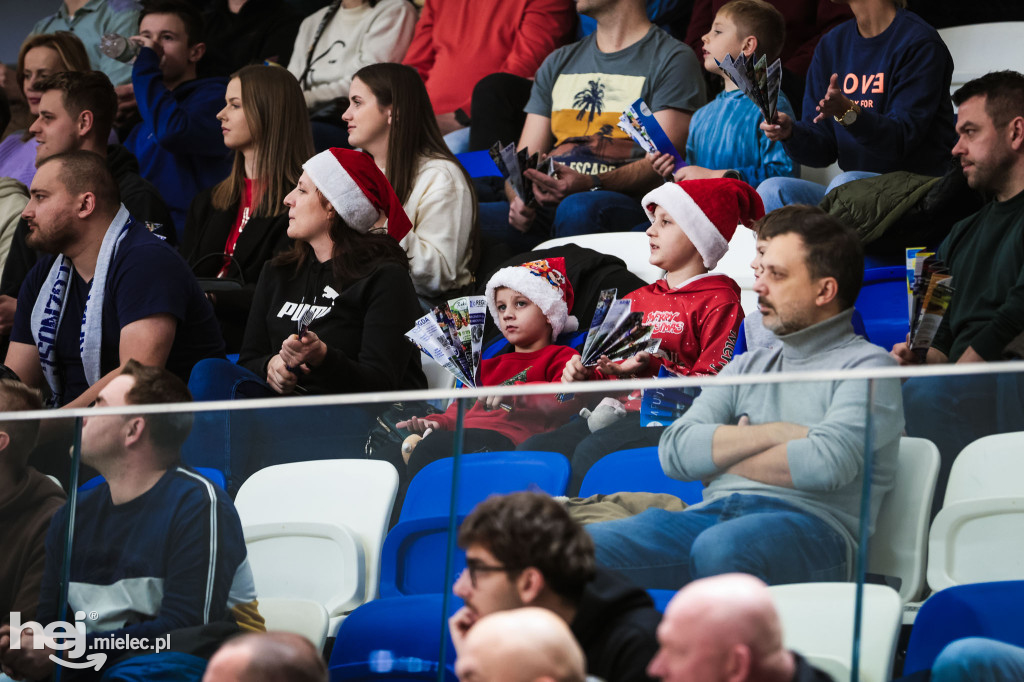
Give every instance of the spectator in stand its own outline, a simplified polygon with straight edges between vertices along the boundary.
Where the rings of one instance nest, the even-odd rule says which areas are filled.
[[[48,254],[32,268],[20,290],[11,341],[5,364],[30,386],[48,389],[50,407],[87,407],[131,358],[168,369],[186,379],[195,363],[203,358],[223,356],[223,344],[212,310],[181,257],[130,214],[120,201],[118,189],[101,156],[85,150],[53,155],[41,163],[31,188],[31,198],[23,214],[30,228],[28,246]]]
[[[35,619],[45,558],[45,538],[51,517],[63,504],[65,496],[59,486],[27,463],[40,427],[39,420],[0,421],[0,546],[5,547],[0,559],[0,625],[7,624],[11,613],[19,612],[22,622]],[[44,409],[40,393],[13,379],[3,378],[0,382],[0,413]]]
[[[744,55],[751,60],[765,55],[770,63],[778,56],[785,33],[784,20],[780,12],[765,0],[731,0],[719,11],[711,28],[704,36],[703,63],[705,69],[724,78],[726,88],[714,100],[694,114],[686,147],[686,165],[676,170],[672,178],[676,181],[724,177],[735,177],[755,187],[768,177],[794,176],[794,165],[781,144],[767,139],[758,128],[763,116],[758,106],[739,89],[722,71],[718,64],[727,55]],[[672,172],[675,159],[668,153],[656,153],[649,157],[659,175],[669,176]],[[792,109],[786,95],[780,91],[778,102],[779,112],[791,114]]]
[[[935,252],[952,274],[953,296],[924,359],[902,343],[893,348],[893,356],[902,364],[986,363],[1002,360],[1005,346],[1024,331],[1024,74],[1002,70],[971,81],[955,92],[952,100],[958,105],[958,141],[952,152],[961,165],[970,188],[992,199],[977,213],[956,224]],[[1024,430],[1024,383],[1019,374],[912,377],[903,386],[908,435],[928,438],[940,448],[941,465],[932,514],[941,508],[949,472],[959,451],[973,440],[986,435]]]
[[[677,149],[685,149],[691,114],[705,102],[705,86],[694,53],[648,20],[643,0],[578,0],[577,10],[598,20],[595,33],[550,55],[539,69],[526,110],[527,117],[518,148],[551,155],[557,163],[554,178],[534,169],[526,171],[541,209],[530,207],[506,184],[505,201],[481,203],[481,227],[488,264],[500,262],[517,252],[527,251],[548,237],[618,230],[642,223],[646,217],[637,199],[663,182],[637,144],[616,126],[621,112],[641,96]]]
[[[953,67],[952,57],[936,30],[905,8],[907,0],[845,0],[855,16],[823,37],[817,46],[808,74],[801,122],[781,113],[777,124],[760,124],[770,140],[782,140],[791,159],[806,166],[825,167],[836,161],[843,170],[827,187],[795,178],[770,178],[758,187],[767,212],[791,203],[818,204],[833,187],[862,177],[899,170],[938,176],[949,168],[949,150],[955,141],[952,106],[948,96]]]
[[[288,64],[302,17],[285,0],[211,0],[204,14],[207,35],[214,37],[208,44],[199,75],[227,77],[245,66],[268,62],[284,66]]]
[[[238,352],[258,278],[265,263],[290,245],[286,234],[288,219],[284,198],[301,175],[302,162],[314,154],[309,125],[297,80],[281,67],[255,65],[242,68],[228,83],[223,109],[215,116],[221,125],[223,144],[234,151],[234,162],[229,176],[214,187],[200,192],[192,203],[185,225],[181,252],[199,277],[236,281],[239,286],[229,289],[212,285],[210,295],[230,353]]]
[[[353,74],[361,68],[374,63],[401,61],[411,40],[417,17],[415,7],[407,0],[334,0],[331,4],[308,17],[301,24],[288,68],[299,81],[312,120],[315,145],[319,151],[332,146],[347,146],[347,137],[341,115],[348,106],[348,93]]]
[[[377,64],[362,68],[354,76],[350,92],[350,105],[343,118],[348,123],[349,143],[371,154],[377,165],[386,175],[413,227],[400,243],[410,257],[411,274],[418,296],[429,306],[470,286],[480,255],[479,235],[476,226],[476,201],[471,178],[442,140],[440,131],[430,114],[430,102],[422,82],[412,68],[397,64]]]
[[[126,37],[134,35],[138,32],[140,5],[136,0],[63,0],[56,12],[37,22],[30,33],[30,37],[35,35],[63,31],[73,32],[82,43],[88,55],[92,68],[105,73],[115,86],[130,82],[132,66],[107,56],[99,50],[101,39],[105,34],[113,33]]]
[[[247,633],[228,640],[211,658],[203,677],[203,682],[328,682],[327,668],[320,653],[306,637],[290,632],[274,631],[263,633]]]
[[[785,22],[785,40],[781,47],[781,55],[783,70],[783,89],[798,106],[802,100],[805,80],[815,48],[822,37],[833,28],[852,16],[848,5],[827,0],[769,0],[783,15]],[[701,55],[703,48],[702,36],[709,32],[716,15],[729,0],[695,0],[684,41],[693,48],[697,55]]]
[[[32,36],[23,43],[19,52],[17,71],[18,86],[23,92],[33,118],[37,117],[42,93],[35,88],[38,82],[50,75],[65,71],[90,71],[88,56],[80,40],[72,33],[65,31]],[[31,182],[35,169],[37,141],[32,133],[27,129],[20,134],[11,134],[0,143],[0,176],[16,179],[27,187]]]
[[[0,262],[5,262],[23,209],[28,200],[28,191],[26,186],[18,180],[0,175]],[[0,129],[4,128],[9,123],[11,116],[11,111],[6,95],[0,90]],[[0,265],[0,275],[4,268]]]
[[[476,0],[426,0],[414,36],[403,63],[416,69],[425,83],[442,135],[462,131],[450,141],[456,153],[468,150],[468,129],[473,88],[485,75],[501,73],[532,79],[543,61],[554,49],[569,42],[575,25],[572,3],[567,0],[504,0],[500,2],[480,2]]]
[[[223,359],[199,364],[193,373],[189,386],[198,400],[309,394],[366,393],[427,387],[416,348],[404,336],[422,313],[409,274],[408,258],[399,243],[411,226],[393,190],[367,153],[333,148],[308,160],[295,188],[283,200],[288,207],[288,236],[294,240],[292,247],[265,264],[256,289],[237,365]],[[223,446],[225,452],[241,453],[250,472],[268,464],[357,452],[362,456],[368,431],[380,406],[348,406],[328,420],[321,411],[289,411],[275,416],[270,425],[260,413],[240,413],[231,417],[232,442]],[[229,416],[219,412],[209,443],[214,443],[229,431],[221,425]],[[291,446],[296,433],[303,434],[303,447],[297,450]],[[247,472],[234,468],[243,481]],[[386,232],[374,229],[386,221]]]
[[[196,194],[222,180],[230,172],[230,160],[216,116],[222,105],[227,79],[213,78],[196,79],[197,65],[205,53],[204,32],[200,13],[180,0],[156,0],[147,4],[141,13],[139,35],[132,39],[142,47],[133,67],[132,84],[142,121],[131,131],[124,146],[138,158],[142,175],[160,190],[171,211],[175,229],[179,235],[184,231],[186,211]]]
[[[133,217],[158,236],[173,241],[175,236],[169,212],[155,187],[138,175],[138,165],[135,157],[122,146],[107,143],[116,109],[116,96],[112,85],[105,75],[97,71],[75,72],[68,71],[51,75],[35,84],[41,95],[38,118],[30,128],[37,142],[37,167],[53,155],[75,151],[90,151],[105,159],[106,168],[115,180],[121,200]],[[40,256],[27,242],[30,230],[28,221],[23,216],[16,229],[0,281],[0,332],[9,333],[14,320],[17,298],[26,277]]]

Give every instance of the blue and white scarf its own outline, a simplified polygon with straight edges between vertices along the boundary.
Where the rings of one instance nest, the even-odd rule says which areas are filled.
[[[56,350],[58,331],[63,317],[73,264],[62,254],[58,254],[40,290],[31,314],[31,329],[39,354],[42,370],[50,390],[49,407],[58,407],[63,404],[64,380]],[[121,242],[135,223],[123,203],[103,238],[81,322],[79,345],[86,380],[90,386],[101,378],[102,317],[106,280],[110,264]]]

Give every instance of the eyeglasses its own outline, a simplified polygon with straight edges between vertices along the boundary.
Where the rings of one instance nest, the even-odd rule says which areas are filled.
[[[468,572],[471,584],[475,590],[477,587],[477,578],[480,573],[505,572],[509,572],[517,570],[506,566],[494,565],[488,565],[478,561],[470,560],[457,579],[461,578],[464,574]]]

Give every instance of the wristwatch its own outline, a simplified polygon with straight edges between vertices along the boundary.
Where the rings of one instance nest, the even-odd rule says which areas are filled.
[[[848,127],[854,123],[858,118],[858,114],[855,104],[851,103],[850,108],[840,116],[834,116],[835,121],[845,127]]]
[[[592,186],[589,191],[595,191],[603,189],[603,183],[598,175],[591,175],[590,178],[591,178]]]

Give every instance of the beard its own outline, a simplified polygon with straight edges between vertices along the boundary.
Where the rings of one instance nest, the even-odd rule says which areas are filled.
[[[58,254],[64,252],[69,245],[74,241],[75,233],[71,214],[62,212],[52,218],[47,226],[41,226],[37,224],[29,230],[25,238],[26,243],[30,248],[49,254]]]

